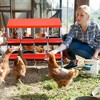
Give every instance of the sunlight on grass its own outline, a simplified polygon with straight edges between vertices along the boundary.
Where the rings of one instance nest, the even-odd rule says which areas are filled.
[[[46,76],[43,80],[42,82],[32,83],[34,84],[30,86],[18,84],[17,86],[19,90],[19,92],[17,96],[21,97],[19,98],[24,98],[21,100],[74,100],[72,99],[78,96],[90,96],[92,92],[96,87],[100,87],[100,72],[99,75],[98,75],[95,77],[88,77],[79,75],[77,78],[75,78],[69,87],[65,87],[61,89],[58,89],[56,82],[51,79],[51,78]],[[39,87],[40,88],[36,89],[37,91],[34,90],[35,87],[35,85],[39,85]],[[80,73],[82,73],[81,71]],[[34,88],[32,88],[33,86]]]
[[[47,80],[49,81],[44,81],[42,85],[44,89],[50,90],[53,89],[57,89],[57,84],[52,80]]]
[[[63,94],[59,94],[57,97],[59,99],[60,99],[61,95],[62,95],[62,99],[60,100],[71,100],[75,97],[80,96],[84,96],[91,95],[92,92],[95,88],[100,86],[100,74],[95,77],[88,77],[90,78],[83,77],[79,75],[76,79],[74,79],[71,85],[69,86],[71,87],[65,87],[65,89],[66,95]],[[49,81],[44,81],[43,83],[43,87],[48,90],[48,88],[53,90],[53,92],[53,93],[49,95],[51,95],[56,94],[54,92],[57,92],[57,84],[51,80],[47,80]],[[51,100],[57,100],[55,99],[56,97]]]
[[[17,86],[20,92],[19,91],[18,96],[21,95],[25,95],[29,94],[29,93],[32,89],[27,86],[28,85],[17,84]]]

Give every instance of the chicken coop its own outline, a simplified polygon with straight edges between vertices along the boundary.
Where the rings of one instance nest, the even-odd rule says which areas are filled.
[[[35,33],[35,29],[38,28],[40,29],[41,27],[44,31],[44,29],[48,30],[55,29],[57,30],[53,32],[56,32],[56,34],[58,29],[58,33],[61,26],[62,26],[61,22],[59,18],[33,18],[35,19],[29,18],[31,19],[9,19],[8,22],[7,27],[8,33],[8,37],[10,37],[10,33],[12,32],[9,32],[13,29],[24,28],[30,28],[34,30],[34,32],[33,30],[34,34],[30,36],[26,37],[22,36],[21,37],[16,39],[8,38],[8,46],[13,46],[11,45],[15,46],[22,45],[22,47],[26,46],[24,45],[29,46],[33,46],[33,50],[26,50],[23,48],[23,50],[25,59],[30,60],[44,60],[45,56],[45,52],[47,52],[44,50],[48,50],[48,52],[51,44],[51,46],[58,45],[62,42],[61,36],[60,38],[59,35],[60,37],[59,32],[56,37],[53,36],[49,34],[49,30],[48,33],[48,34],[47,36],[45,32],[44,35],[46,36],[42,37],[38,37],[34,36],[38,34],[39,33]],[[17,55],[17,52],[12,54],[11,55],[9,59],[12,60],[16,59]],[[56,57],[56,59],[61,59],[61,53],[59,53],[55,55]],[[37,52],[38,49],[41,49],[42,48],[44,49],[43,52]],[[24,33],[19,33],[22,34]]]

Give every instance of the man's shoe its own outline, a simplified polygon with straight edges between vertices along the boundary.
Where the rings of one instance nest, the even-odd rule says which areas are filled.
[[[73,68],[77,66],[77,61],[76,64],[72,61],[70,61],[70,63],[63,68],[68,69],[69,69]]]

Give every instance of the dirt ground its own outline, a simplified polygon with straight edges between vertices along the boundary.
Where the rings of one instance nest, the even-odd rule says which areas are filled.
[[[27,70],[26,75],[22,80],[23,83],[27,86],[32,86],[30,87],[35,89],[34,90],[38,91],[42,90],[38,88],[40,87],[39,81],[40,83],[44,76],[45,77],[48,73],[47,63],[46,62],[40,63],[42,62],[36,64],[38,65],[35,66],[27,66]],[[6,83],[2,83],[0,86],[0,100],[23,100],[19,98],[18,97],[16,98],[17,93],[18,95],[19,90],[17,84],[18,84],[14,75],[13,70],[13,64],[11,64],[11,70],[10,75],[6,77],[5,82]]]
[[[41,86],[41,82],[42,78],[46,76],[47,74],[48,76],[48,70],[47,63],[45,62],[41,63],[37,63],[37,65],[35,66],[28,66],[26,75],[24,79],[22,80],[24,84],[28,85],[26,86],[31,86],[31,88],[35,91],[42,91],[47,92],[46,90],[40,89],[42,88]],[[15,96],[18,94],[19,90],[19,89],[17,85],[17,81],[16,83],[15,77],[13,72],[13,68],[11,64],[11,72],[9,76],[7,77],[6,78],[5,83],[2,83],[0,87],[0,100],[23,100]],[[79,61],[78,66],[82,66],[84,65],[83,62],[84,64],[84,59],[83,59],[79,57],[78,56]]]

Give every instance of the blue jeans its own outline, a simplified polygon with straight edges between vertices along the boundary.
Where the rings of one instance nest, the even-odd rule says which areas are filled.
[[[92,48],[87,44],[76,39],[73,39],[72,42],[67,50],[68,52],[68,54],[70,58],[70,60],[75,60],[76,58],[75,54],[76,55],[80,56],[86,59],[91,59],[93,57],[95,50]]]

